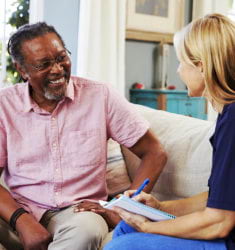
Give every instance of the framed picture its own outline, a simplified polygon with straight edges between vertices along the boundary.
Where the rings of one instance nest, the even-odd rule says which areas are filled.
[[[184,26],[184,12],[185,0],[127,0],[127,30],[141,31],[146,32],[153,32],[165,34],[172,34]]]

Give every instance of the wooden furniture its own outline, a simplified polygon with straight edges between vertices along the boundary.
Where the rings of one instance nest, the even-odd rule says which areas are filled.
[[[186,90],[175,90],[153,89],[130,89],[130,100],[132,103],[139,104],[150,107],[155,109],[164,110],[170,112],[184,115],[197,118],[207,120],[207,103],[205,98],[201,97],[189,97]]]
[[[142,31],[127,29],[126,32],[126,39],[132,40],[152,42],[159,42],[162,44],[166,43],[173,44],[173,34],[165,33],[152,32],[146,31]]]

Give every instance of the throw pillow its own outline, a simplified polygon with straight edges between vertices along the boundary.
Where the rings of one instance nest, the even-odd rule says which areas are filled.
[[[131,183],[129,176],[127,172],[126,165],[123,159],[119,144],[110,138],[108,142],[107,163],[106,179],[108,191],[108,195],[112,197],[128,189]]]

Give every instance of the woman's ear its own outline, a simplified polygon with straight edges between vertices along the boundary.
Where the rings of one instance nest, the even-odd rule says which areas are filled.
[[[201,61],[197,64],[197,66],[201,73],[205,72],[203,70],[203,65]]]
[[[29,77],[28,73],[25,71],[24,67],[19,64],[20,63],[15,62],[14,65],[16,69],[19,73],[21,77],[24,81],[28,81]]]

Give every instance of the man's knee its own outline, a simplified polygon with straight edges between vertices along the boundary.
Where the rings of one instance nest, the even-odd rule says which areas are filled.
[[[50,244],[50,250],[55,249],[73,249],[80,250],[98,249],[102,242],[108,232],[108,228],[106,223],[103,218],[99,215],[92,212],[83,212],[74,214],[65,219],[64,223],[59,223],[59,225],[56,217],[52,218],[48,226],[48,230],[54,232],[54,238],[53,243]]]
[[[75,236],[77,243],[80,247],[79,249],[98,249],[102,242],[106,234],[106,233],[103,232],[98,229],[100,228],[85,227],[87,228],[83,228],[82,234],[80,229],[79,232],[80,235]]]
[[[108,232],[108,228],[106,223],[103,218],[99,215],[92,212],[84,212],[79,215],[79,213],[77,219],[73,220],[73,222],[71,226],[74,228],[73,237],[77,243],[78,244],[84,247],[78,248],[81,249],[98,249],[102,242]]]

